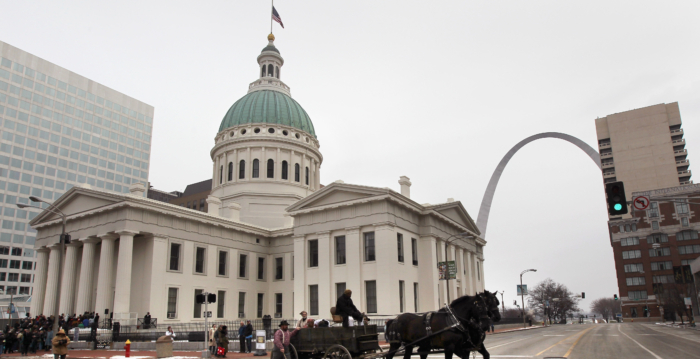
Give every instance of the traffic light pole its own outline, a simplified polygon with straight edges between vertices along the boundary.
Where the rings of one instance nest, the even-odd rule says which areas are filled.
[[[209,350],[209,338],[208,317],[208,296],[209,292],[204,292],[205,298],[205,319],[204,323],[205,337],[205,343],[206,353],[207,353],[206,357],[210,357],[211,352]]]

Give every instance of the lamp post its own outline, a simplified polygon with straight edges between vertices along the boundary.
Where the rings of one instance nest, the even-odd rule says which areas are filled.
[[[449,281],[450,277],[449,273],[448,256],[448,247],[451,243],[460,238],[465,239],[469,237],[463,237],[471,234],[467,232],[462,232],[464,233],[460,233],[452,235],[445,240],[445,257],[444,255],[445,269],[446,270],[445,274],[447,293],[447,303],[450,303],[450,292]],[[449,241],[448,240],[453,237],[458,237]],[[473,236],[469,236],[472,238],[474,238]]]
[[[59,257],[58,282],[56,291],[57,295],[56,301],[54,304],[54,320],[52,329],[55,335],[58,331],[59,323],[59,310],[61,286],[63,271],[63,265],[65,253],[66,223],[66,216],[62,211],[52,204],[40,198],[31,195],[29,198],[33,202],[38,202],[45,203],[50,207],[45,209],[61,217],[62,219],[62,233],[59,239],[60,250]],[[36,206],[22,204],[18,203],[17,207],[21,209],[26,208],[36,208],[41,210],[45,210],[43,208]]]
[[[504,295],[504,291],[503,290],[499,292],[497,291],[496,293],[501,295],[502,299],[501,301],[502,307],[503,316],[501,317],[505,318],[505,308],[503,296]]]
[[[535,272],[538,270],[534,269],[528,269],[523,271],[520,274],[520,285],[521,291],[522,315],[524,328],[526,328],[526,325],[524,313],[524,292],[522,282],[522,275],[528,272]]]

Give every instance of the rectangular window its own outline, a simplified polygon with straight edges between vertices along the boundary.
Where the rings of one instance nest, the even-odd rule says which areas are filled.
[[[307,313],[311,316],[317,316],[319,313],[319,308],[318,285],[310,285],[309,288],[309,313]]]
[[[170,260],[169,269],[172,271],[179,271],[180,269],[180,258],[181,244],[177,243],[171,243],[170,250]]]
[[[405,308],[404,288],[404,281],[399,281],[399,296],[400,312],[403,313]]]
[[[278,280],[283,280],[283,275],[284,261],[283,257],[279,257],[275,258],[275,279]]]
[[[651,202],[650,205],[649,209],[647,211],[647,216],[651,218],[655,218],[660,216],[659,215],[658,202]]]
[[[668,241],[668,237],[665,233],[662,233],[658,234],[654,234],[647,236],[647,242],[648,244],[659,243],[667,243]]]
[[[32,275],[30,274],[21,274],[20,278],[20,282],[29,283],[31,282]]]
[[[247,278],[247,255],[243,254],[239,254],[239,272],[238,276],[241,278]]]
[[[346,289],[346,283],[344,282],[340,283],[336,283],[335,288],[336,286],[336,296],[335,300],[337,301],[337,299],[341,297]]]
[[[202,247],[196,247],[195,268],[195,273],[202,274],[204,273],[205,266],[206,252],[206,248]]]
[[[413,282],[414,296],[414,312],[418,313],[418,283]]]
[[[217,296],[217,318],[224,318],[225,316],[225,310],[226,292],[224,291],[218,291]]]
[[[404,262],[404,258],[403,241],[403,236],[401,233],[397,233],[397,243],[398,257],[398,261],[402,263]]]
[[[659,276],[654,276],[652,277],[653,281],[653,283],[675,283],[674,276],[672,275],[657,275]]]
[[[687,200],[680,200],[683,202],[676,202],[676,210],[677,214],[687,214],[688,212],[688,207]]]
[[[345,264],[346,262],[346,255],[345,236],[337,236],[339,237],[335,237],[335,244],[336,260],[336,264]]]
[[[245,314],[245,299],[246,293],[244,292],[239,292],[238,310],[239,316],[239,317],[243,317]]]
[[[265,258],[259,257],[258,258],[257,278],[259,280],[265,280]]]
[[[264,306],[263,302],[264,300],[264,294],[262,293],[258,293],[257,298],[257,316],[258,318],[262,318],[263,314],[263,310]]]
[[[678,246],[678,251],[680,255],[689,254],[693,254],[700,253],[700,245],[688,245],[684,246]],[[664,248],[667,249],[669,248]]]
[[[687,217],[683,217],[682,216],[681,221],[683,227],[688,227],[689,225],[688,219]]]
[[[631,278],[626,278],[626,282],[627,286],[645,285],[645,277],[629,277]]]
[[[622,254],[623,259],[630,259],[641,258],[641,250],[632,250],[630,251],[623,251]]]
[[[637,237],[631,237],[627,238],[622,238],[621,241],[621,246],[628,246],[639,245],[639,238]]]
[[[625,272],[628,273],[641,272],[643,269],[643,265],[640,263],[636,263],[638,264],[625,264],[624,267]]]
[[[17,260],[10,260],[10,268],[13,269],[20,269],[21,263],[21,261]]]
[[[282,313],[283,305],[282,301],[283,297],[282,293],[276,293],[275,296],[275,317],[281,317]]]
[[[195,295],[194,307],[194,311],[193,318],[202,318],[202,304],[198,303],[197,303],[196,299],[197,295],[199,295],[203,293],[203,289],[195,289],[194,293]]]
[[[671,270],[672,268],[672,262],[670,261],[665,261],[661,262],[651,262],[651,269],[652,271]]]
[[[628,294],[628,298],[631,300],[647,299],[648,298],[647,293],[646,291],[629,291]]]
[[[310,240],[309,243],[309,267],[318,267],[318,240]]]
[[[226,251],[219,251],[219,252],[218,275],[223,276],[227,276],[227,264],[228,252]]]
[[[367,309],[367,313],[377,313],[377,298],[376,285],[376,281],[365,281],[366,289],[366,297]]]
[[[18,248],[14,247],[11,250],[11,255],[14,256],[21,256],[22,254],[22,248]]]
[[[698,239],[698,235],[697,231],[691,230],[685,230],[687,231],[683,231],[676,233],[676,240],[679,241]]]
[[[412,264],[414,265],[418,265],[417,240],[418,239],[412,238],[411,237],[412,255]]]
[[[29,261],[23,261],[22,264],[22,269],[25,270],[32,270],[33,268],[33,262]]]
[[[364,233],[364,260],[367,261],[375,261],[375,241],[374,232],[366,232],[368,233]]]
[[[172,319],[177,318],[177,305],[178,289],[176,288],[169,288],[168,293],[167,313],[167,317],[168,319]]]
[[[658,221],[652,221],[652,228],[653,230],[657,230],[659,229],[659,225]]]
[[[19,278],[19,274],[17,273],[8,273],[8,281],[11,282],[18,282]]]
[[[670,248],[667,247],[665,248],[649,249],[649,256],[652,257],[666,256],[670,256]],[[679,246],[679,250],[680,252],[680,248]]]

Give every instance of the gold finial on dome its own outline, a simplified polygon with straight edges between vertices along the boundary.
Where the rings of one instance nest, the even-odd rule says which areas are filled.
[[[271,33],[270,33],[267,38],[268,38],[269,41],[273,41],[275,40],[275,36]]]

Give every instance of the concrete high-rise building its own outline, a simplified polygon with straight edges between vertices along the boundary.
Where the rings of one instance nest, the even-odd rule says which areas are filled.
[[[610,237],[614,254],[622,312],[625,317],[642,317],[647,311],[651,317],[661,316],[660,306],[663,302],[663,295],[654,292],[654,285],[673,284],[673,267],[688,264],[700,255],[700,241],[698,234],[700,219],[694,215],[700,210],[700,205],[690,203],[686,198],[698,197],[700,186],[692,185],[691,176],[678,102],[651,106],[611,115],[596,119],[596,126],[604,183],[623,181],[628,202],[636,196],[645,196],[650,199],[648,208],[634,211],[631,205],[627,215],[609,217]],[[666,316],[673,315],[667,311]]]
[[[146,104],[45,60],[0,41],[0,209],[2,217],[0,232],[0,287],[8,294],[14,290],[18,294],[31,294],[34,259],[35,232],[27,223],[41,211],[37,210],[19,210],[16,203],[39,205],[46,209],[46,204],[29,202],[28,197],[35,196],[52,202],[75,185],[86,184],[98,189],[128,194],[131,183],[148,181],[154,108]]]

